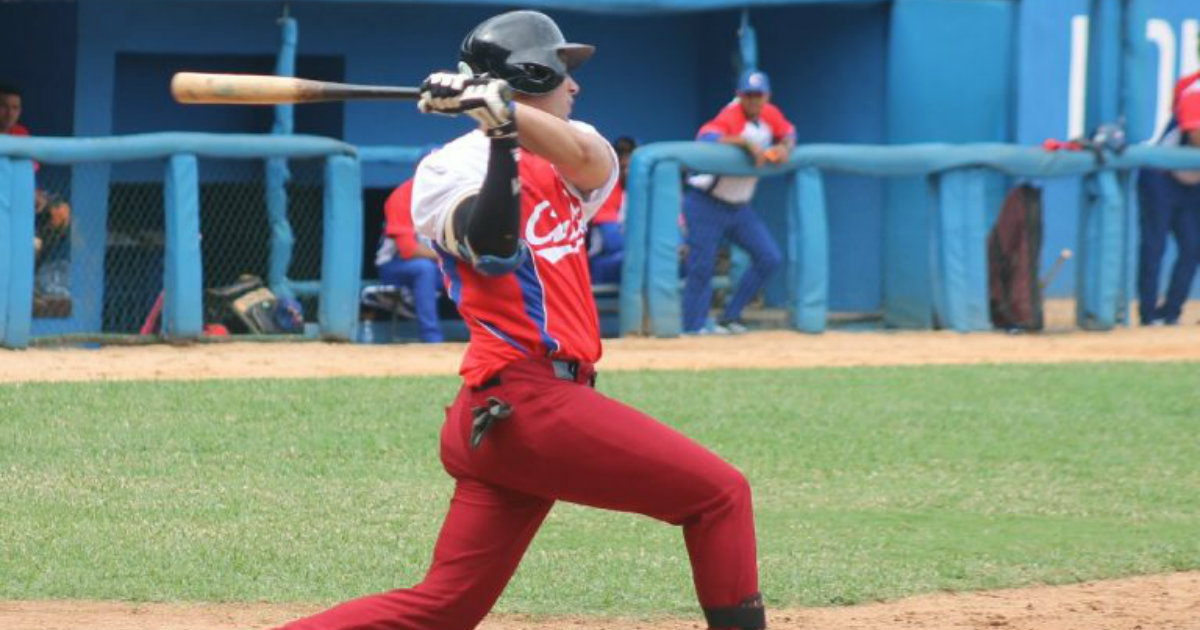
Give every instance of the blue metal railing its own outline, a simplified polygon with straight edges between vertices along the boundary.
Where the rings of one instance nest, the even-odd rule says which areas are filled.
[[[987,318],[984,175],[991,172],[1040,177],[1085,176],[1090,200],[1080,238],[1079,318],[1081,326],[1104,329],[1114,325],[1120,291],[1120,268],[1129,247],[1125,230],[1130,206],[1119,184],[1118,173],[1139,168],[1200,169],[1200,151],[1137,146],[1099,162],[1092,153],[1047,152],[1034,148],[1002,144],[878,146],[858,145],[802,145],[786,164],[754,169],[739,150],[709,143],[671,142],[643,146],[634,155],[628,186],[627,249],[621,289],[621,333],[641,332],[644,317],[652,335],[671,336],[679,333],[679,288],[676,273],[676,221],[680,206],[680,168],[731,175],[791,176],[792,193],[788,205],[789,308],[792,326],[810,332],[824,331],[828,289],[828,234],[822,172],[837,171],[870,176],[929,176],[937,201],[935,262],[942,274],[938,297],[948,326],[963,331],[991,328]],[[321,282],[291,287],[298,292],[320,294],[319,324],[322,336],[346,340],[355,338],[362,257],[362,163],[417,163],[432,147],[356,147],[324,137],[235,134],[164,133],[108,138],[19,138],[0,136],[0,345],[23,348],[29,341],[32,308],[34,160],[52,164],[165,159],[166,242],[164,331],[174,339],[199,336],[202,325],[202,286],[199,242],[197,157],[257,159],[325,157],[325,210]]]
[[[164,268],[164,333],[172,339],[198,338],[203,327],[203,300],[199,222],[199,191],[197,157],[239,159],[290,158],[325,158],[324,236],[318,321],[322,337],[349,341],[354,338],[358,319],[357,294],[361,276],[362,226],[361,173],[355,147],[333,139],[310,136],[279,136],[242,134],[158,133],[105,138],[21,138],[0,135],[0,345],[17,348],[28,345],[31,330],[34,220],[34,192],[33,161],[57,164],[165,159],[166,258]]]
[[[825,330],[828,294],[828,232],[822,172],[833,171],[880,177],[928,176],[936,199],[936,250],[934,257],[941,280],[936,297],[948,328],[963,331],[990,329],[987,304],[985,177],[992,172],[1028,177],[1084,176],[1086,187],[1078,253],[1080,263],[1077,320],[1083,328],[1107,329],[1116,324],[1123,264],[1127,257],[1127,219],[1130,205],[1118,180],[1118,173],[1145,167],[1168,169],[1200,169],[1200,150],[1134,145],[1119,155],[1105,154],[1102,162],[1092,152],[1048,152],[1039,148],[1002,144],[872,146],[868,145],[804,145],[797,147],[786,164],[754,168],[738,148],[702,142],[665,142],[642,146],[634,153],[629,173],[626,225],[627,247],[621,286],[621,334],[642,333],[668,337],[680,334],[679,285],[677,278],[677,219],[681,203],[681,169],[726,175],[791,176],[787,227],[789,322],[797,329],[813,333]]]

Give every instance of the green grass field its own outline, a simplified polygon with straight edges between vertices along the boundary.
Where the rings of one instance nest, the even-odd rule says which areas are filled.
[[[978,589],[1200,568],[1200,363],[826,369],[814,370],[604,373],[599,388],[685,431],[740,466],[755,490],[763,589],[771,606],[843,604],[945,589]],[[422,577],[452,487],[437,458],[437,433],[457,379],[430,378],[0,385],[0,599],[70,598],[156,600],[327,602],[413,583]],[[694,614],[695,606],[680,531],[642,517],[558,505],[539,535],[497,610],[602,615]]]

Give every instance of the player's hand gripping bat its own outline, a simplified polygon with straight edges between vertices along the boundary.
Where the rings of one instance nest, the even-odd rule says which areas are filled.
[[[179,72],[174,75],[171,84],[171,91],[176,101],[185,104],[218,104],[263,105],[290,104],[354,100],[416,100],[420,98],[419,88],[339,83],[270,75],[218,74]]]

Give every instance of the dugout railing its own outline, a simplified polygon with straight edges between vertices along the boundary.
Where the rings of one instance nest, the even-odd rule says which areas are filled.
[[[1019,177],[1081,177],[1083,181],[1076,255],[1076,321],[1081,329],[1106,330],[1119,323],[1127,298],[1133,247],[1130,223],[1137,201],[1128,192],[1128,174],[1137,168],[1200,169],[1200,150],[1133,145],[1121,153],[1053,152],[1033,147],[1001,144],[835,145],[818,144],[797,146],[785,164],[755,168],[736,147],[700,142],[662,142],[639,147],[633,155],[627,184],[626,247],[620,298],[620,333],[672,337],[681,333],[680,294],[677,253],[683,170],[730,175],[784,176],[790,178],[786,216],[786,283],[788,322],[795,329],[812,333],[825,331],[828,312],[829,278],[829,234],[823,174],[828,171],[879,177],[926,177],[932,201],[932,258],[936,283],[930,299],[946,327],[961,332],[991,330],[988,302],[986,241],[989,196],[987,178],[997,173]]]
[[[103,331],[109,316],[98,294],[124,292],[163,297],[162,324],[154,338],[181,340],[199,338],[204,323],[203,291],[222,271],[203,259],[235,256],[239,250],[265,250],[257,264],[273,286],[316,303],[316,336],[349,341],[357,337],[363,249],[362,167],[374,164],[414,164],[429,147],[355,147],[326,137],[166,133],[110,138],[0,138],[0,345],[20,348],[30,343],[32,322],[34,163],[42,163],[35,183],[71,200],[80,226],[71,232],[73,284],[92,299],[78,299],[68,327],[44,330],[41,335],[92,338]],[[829,247],[823,172],[831,171],[882,177],[927,176],[934,201],[934,258],[939,274],[935,300],[947,327],[961,331],[988,330],[985,244],[987,207],[984,178],[995,172],[1028,177],[1082,177],[1085,181],[1077,253],[1077,313],[1080,327],[1106,330],[1118,322],[1128,279],[1132,203],[1120,176],[1137,167],[1200,168],[1200,151],[1138,146],[1099,161],[1093,153],[1066,153],[1009,145],[801,145],[785,165],[753,169],[738,150],[705,143],[675,142],[646,145],[635,152],[629,179],[626,258],[619,298],[619,332],[669,337],[679,334],[678,227],[682,168],[719,173],[790,177],[786,238],[789,324],[800,331],[823,332],[827,319]],[[260,214],[256,246],[238,240],[215,255],[204,251],[199,212],[215,195],[201,175],[221,160],[267,165],[280,160],[317,160],[319,168],[309,168],[306,215],[290,207],[283,213],[260,200],[242,214]],[[143,204],[131,214],[158,217],[142,230],[159,234],[157,249],[141,248],[140,273],[112,283],[106,276],[111,250],[125,246],[128,234],[117,230],[113,212],[118,191],[109,170],[119,163],[139,163],[152,173],[153,185],[121,188],[122,199]],[[238,216],[232,232],[243,230],[248,217]],[[311,223],[295,235],[297,219]],[[209,245],[221,231],[210,226]],[[241,208],[244,200],[221,203]],[[243,267],[224,269],[229,276]]]
[[[146,297],[161,296],[161,321],[154,336],[177,341],[200,338],[204,326],[204,288],[222,280],[204,277],[255,271],[285,291],[294,287],[300,295],[312,294],[316,307],[316,337],[351,341],[356,334],[362,250],[361,164],[354,146],[324,137],[186,133],[158,133],[104,138],[0,137],[0,345],[18,349],[29,344],[33,330],[35,190],[49,180],[73,206],[70,234],[72,308],[66,320],[50,322],[43,335],[71,339],[96,339],[111,325],[113,294],[122,289]],[[269,164],[283,160],[311,165],[300,186],[290,190],[307,208],[281,207],[269,200],[271,187],[259,181],[273,177]],[[308,242],[300,243],[308,278],[292,281],[280,273],[296,266],[291,259],[298,213],[309,217]],[[137,264],[143,272],[114,283],[113,252],[128,245],[143,253]],[[129,206],[142,223],[134,229],[120,229],[119,206]],[[236,176],[211,177],[203,175],[232,163],[243,164]],[[220,221],[207,219],[206,234],[201,225],[201,207],[218,206]],[[114,173],[127,165],[140,174],[125,181],[114,180]],[[237,266],[216,266],[205,258],[238,258]],[[56,177],[34,176],[40,162],[41,171],[59,171]],[[208,245],[227,237],[220,251],[209,251]],[[235,238],[252,229],[257,232],[252,239]],[[260,249],[259,259],[242,259]]]

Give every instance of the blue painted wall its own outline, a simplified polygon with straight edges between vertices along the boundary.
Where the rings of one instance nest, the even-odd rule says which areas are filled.
[[[1012,34],[1016,4],[1003,0],[897,0],[892,8],[887,95],[888,143],[951,142],[1011,142],[1011,109],[1013,93]],[[938,279],[932,269],[932,198],[925,178],[896,178],[888,181],[885,218],[883,297],[885,304],[885,323],[892,326],[923,328],[940,323],[934,301]],[[1002,182],[995,181],[996,192],[1002,190]]]
[[[34,133],[41,135],[71,135],[73,113],[75,106],[74,83],[76,52],[76,4],[60,2],[32,3],[16,3],[0,2],[0,83],[14,84],[23,91],[24,111],[20,120]]]
[[[885,142],[886,51],[890,8],[886,2],[860,5],[793,7],[753,13],[759,42],[761,66],[773,76],[774,99],[796,126],[799,143],[853,143],[876,144]],[[825,178],[830,238],[830,308],[835,311],[873,312],[880,308],[881,296],[884,180],[830,173]],[[777,234],[786,230],[783,211],[786,197],[785,179],[765,181],[754,203]],[[786,295],[785,279],[778,275],[767,287],[767,301],[782,304]]]
[[[1036,145],[1048,138],[1064,139],[1069,136],[1069,92],[1072,17],[1088,15],[1089,0],[1057,0],[1053,2],[1023,2],[1021,6],[1018,34],[1016,142]],[[1196,33],[1200,28],[1200,4],[1190,0],[1131,0],[1127,38],[1131,45],[1126,62],[1125,108],[1130,142],[1142,142],[1152,137],[1160,108],[1169,105],[1169,97],[1160,97],[1160,35],[1152,36],[1150,32],[1165,33],[1167,68],[1166,82],[1171,82],[1186,73],[1198,70]],[[1033,182],[1043,186],[1046,217],[1042,264],[1049,265],[1063,248],[1076,248],[1080,189],[1078,178],[1060,178]],[[1066,267],[1046,290],[1049,295],[1071,295],[1074,290],[1074,269]],[[1164,278],[1174,257],[1173,242],[1167,251]],[[1131,221],[1131,244],[1136,245],[1136,221]],[[1193,296],[1200,296],[1200,286],[1193,284]]]
[[[235,70],[253,71],[274,55],[279,40],[274,4],[181,2],[159,7],[142,0],[79,0],[81,36],[77,101],[95,104],[74,110],[76,134],[103,135],[164,129],[263,131],[270,122],[265,110],[182,108],[167,99],[165,79],[171,70],[190,68],[212,69],[229,62]],[[611,137],[630,134],[642,142],[688,138],[733,95],[735,35],[740,14],[736,11],[640,16],[553,12],[568,36],[598,45],[599,53],[576,76],[583,88],[575,114]],[[883,142],[884,134],[883,103],[888,3],[813,5],[756,9],[751,16],[759,34],[761,64],[774,75],[775,100],[796,123],[801,142]],[[496,9],[369,4],[355,5],[299,4],[291,8],[300,26],[301,71],[306,59],[340,59],[346,81],[415,84],[431,69],[452,67],[462,34]],[[875,180],[834,175],[828,180],[833,240],[833,306],[840,310],[876,310],[879,300],[882,183]],[[359,144],[437,144],[470,127],[466,121],[420,116],[406,103],[346,103],[342,129],[310,128]],[[757,204],[770,221],[782,228],[783,182],[766,182]],[[365,185],[384,188],[408,175],[406,167],[370,167],[365,174]],[[117,169],[116,178],[128,179],[143,166]],[[297,108],[300,127],[307,108]],[[782,293],[780,278],[771,291]]]

